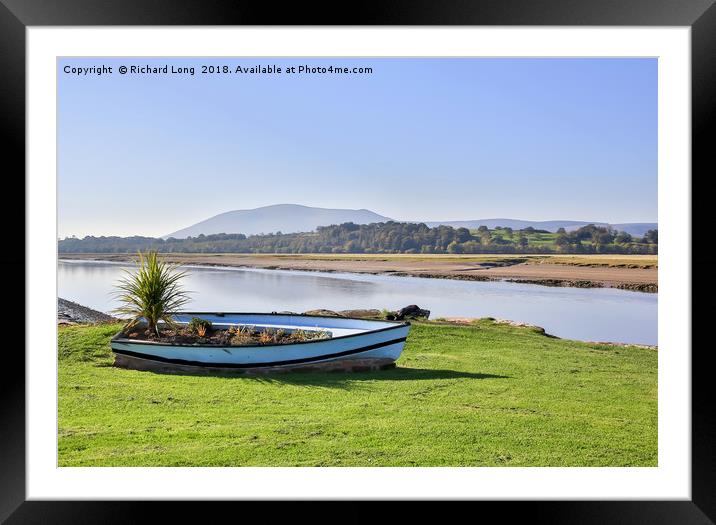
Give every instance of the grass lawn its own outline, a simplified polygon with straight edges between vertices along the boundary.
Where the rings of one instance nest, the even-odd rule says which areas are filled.
[[[657,350],[634,347],[602,346],[548,337],[531,328],[507,326],[482,319],[469,326],[415,322],[397,369],[370,373],[273,375],[260,377],[217,377],[166,375],[113,368],[109,341],[120,325],[59,327],[59,466],[657,466]]]

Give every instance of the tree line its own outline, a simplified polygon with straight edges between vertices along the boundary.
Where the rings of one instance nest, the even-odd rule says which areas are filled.
[[[497,227],[491,230],[483,226],[474,231],[448,226],[429,227],[421,223],[390,222],[362,225],[350,223],[319,227],[313,232],[284,234],[280,232],[259,235],[225,234],[201,235],[184,239],[170,238],[166,239],[140,236],[124,237],[87,236],[83,238],[69,237],[58,241],[59,253],[133,253],[150,250],[168,253],[349,253],[458,254],[501,253],[586,253],[653,254],[658,252],[658,231],[652,229],[642,237],[634,237],[626,233],[590,224],[568,233],[562,228],[555,234],[529,227],[521,230]]]

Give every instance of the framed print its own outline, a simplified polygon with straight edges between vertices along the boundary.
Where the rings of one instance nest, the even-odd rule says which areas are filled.
[[[692,309],[693,245],[700,246],[692,211],[702,194],[691,188],[712,161],[706,133],[712,125],[716,11],[711,2],[628,3],[596,9],[591,3],[420,3],[361,5],[349,21],[325,11],[271,13],[252,3],[213,7],[188,2],[182,10],[123,2],[103,5],[2,1],[3,113],[8,157],[25,182],[25,354],[8,352],[3,419],[2,517],[9,521],[125,521],[150,501],[229,502],[261,500],[342,501],[465,501],[512,517],[521,512],[547,522],[711,522],[715,517],[712,389],[704,356],[691,342],[706,310]],[[14,338],[16,313],[8,311],[7,337]]]

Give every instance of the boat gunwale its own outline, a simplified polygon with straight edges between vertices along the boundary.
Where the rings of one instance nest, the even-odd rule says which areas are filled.
[[[294,314],[247,312],[176,312],[171,315],[214,315],[220,317],[234,315],[256,315],[317,318],[340,319],[374,322],[389,323],[395,325],[378,329],[324,339],[319,339],[286,343],[269,343],[257,345],[216,345],[180,343],[171,343],[156,341],[137,340],[121,337],[124,333],[124,328],[112,337],[109,343],[121,343],[137,345],[182,347],[195,348],[261,348],[277,346],[284,347],[297,345],[322,343],[394,330],[412,325],[409,321],[401,321],[377,320],[349,317],[344,317],[324,315]]]

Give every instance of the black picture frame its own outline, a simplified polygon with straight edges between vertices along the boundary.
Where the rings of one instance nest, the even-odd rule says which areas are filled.
[[[536,2],[528,0],[476,1],[384,0],[325,5],[294,2],[278,8],[270,2],[205,0],[177,1],[119,0],[0,0],[0,108],[6,195],[24,195],[25,151],[25,31],[28,26],[194,25],[360,25],[645,26],[690,26],[692,43],[692,212],[706,207],[707,191],[693,191],[698,182],[715,173],[712,141],[716,111],[716,11],[713,0],[553,0]],[[716,519],[716,430],[712,373],[708,365],[709,345],[698,347],[694,330],[692,360],[692,499],[688,501],[566,501],[548,502],[472,502],[467,514],[498,514],[502,520],[518,517],[542,523],[714,523]],[[0,519],[12,523],[123,523],[143,521],[151,516],[150,510],[160,510],[165,521],[178,518],[206,517],[205,504],[153,502],[107,502],[25,501],[25,360],[22,352],[12,350],[6,341],[0,390]],[[334,509],[330,503],[297,502],[287,513],[272,503],[271,518],[303,515],[315,520],[322,516],[335,520],[371,519],[381,513],[376,502],[348,502],[348,508]],[[14,249],[0,264],[8,272],[25,274],[25,282],[33,277],[25,272],[24,250]],[[267,512],[256,503],[214,503],[218,507],[234,512],[240,504],[243,517],[257,510]],[[403,521],[426,515],[423,503],[401,504]],[[693,308],[692,327],[706,326],[712,308]],[[692,257],[692,283],[708,260],[705,248],[700,256]],[[17,301],[5,307],[5,315],[17,318]],[[707,219],[693,215],[694,230]],[[697,290],[704,295],[711,287],[706,283]],[[17,224],[18,212],[14,210],[10,224]],[[32,312],[26,312],[26,327]]]

